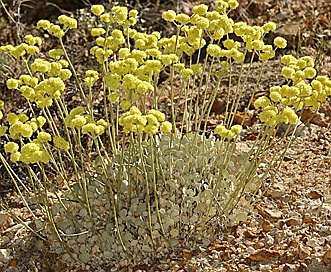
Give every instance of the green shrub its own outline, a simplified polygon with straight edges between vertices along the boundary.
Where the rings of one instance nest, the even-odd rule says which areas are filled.
[[[37,58],[42,39],[27,35],[23,44],[1,46],[0,51],[24,63],[27,73],[7,80],[7,88],[20,91],[27,101],[27,114],[8,113],[5,120],[1,111],[0,134],[7,142],[0,154],[0,158],[24,202],[34,218],[36,228],[28,227],[42,239],[47,240],[54,251],[63,254],[63,261],[71,258],[97,266],[120,258],[136,262],[146,262],[164,256],[179,247],[191,247],[210,244],[219,234],[223,225],[246,220],[252,205],[263,193],[260,189],[267,176],[273,180],[288,147],[294,142],[300,113],[306,106],[317,110],[330,94],[331,81],[326,76],[317,76],[312,57],[296,58],[290,55],[283,56],[281,61],[284,65],[281,74],[287,80],[284,85],[271,87],[269,96],[260,97],[254,102],[262,126],[256,140],[244,150],[238,144],[243,123],[234,123],[241,102],[245,102],[247,115],[266,62],[274,57],[277,49],[286,47],[286,39],[275,37],[274,46],[264,44],[263,37],[276,28],[274,23],[251,27],[242,22],[235,23],[227,16],[228,11],[237,7],[237,1],[217,1],[217,11],[209,11],[206,5],[194,6],[192,16],[166,11],[161,15],[165,20],[174,23],[178,33],[168,39],[156,31],[150,34],[137,32],[134,28],[138,11],[116,6],[107,14],[101,5],[92,6],[92,12],[103,27],[90,29],[95,42],[89,53],[99,64],[99,70],[87,70],[83,79],[77,73],[62,39],[68,31],[77,27],[77,21],[64,15],[58,18],[60,26],[43,19],[36,25],[58,39],[61,47],[50,50],[47,58]],[[210,136],[205,131],[212,107],[221,90],[224,78],[228,80],[225,117]],[[257,57],[261,64],[260,73],[249,99],[243,100],[253,62]],[[69,109],[66,95],[71,77],[75,80],[83,104]],[[25,168],[31,184],[25,184],[13,169],[14,162]],[[274,137],[281,123],[291,124],[281,140]],[[103,105],[97,104],[92,97],[97,91],[103,95]],[[167,94],[170,98],[169,105],[160,104],[160,99]],[[168,73],[169,77],[164,83],[159,84],[161,73]],[[234,66],[239,64],[239,77],[234,79]],[[256,174],[263,163],[263,174]],[[30,208],[30,203],[37,203],[37,209]],[[206,48],[206,56],[202,57],[202,48]]]

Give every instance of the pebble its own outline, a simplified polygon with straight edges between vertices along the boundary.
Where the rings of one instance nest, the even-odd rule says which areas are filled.
[[[0,212],[0,228],[4,226],[5,225],[9,224],[13,221],[12,220],[8,214],[4,212]]]
[[[268,234],[267,234],[265,238],[265,242],[268,246],[272,246],[274,243],[274,238]]]
[[[11,249],[0,249],[0,263],[8,263],[6,262],[10,261],[11,257],[10,258],[11,253]]]
[[[251,246],[246,248],[246,252],[249,253],[255,252],[255,249]]]
[[[306,244],[306,245],[311,247],[314,248],[319,246],[319,242],[315,239],[311,238],[313,239],[309,239]]]

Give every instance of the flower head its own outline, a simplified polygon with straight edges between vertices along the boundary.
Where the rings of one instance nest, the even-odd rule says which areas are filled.
[[[70,149],[69,148],[69,142],[68,142],[63,138],[59,136],[55,136],[53,139],[54,145],[58,148],[66,150]]]
[[[204,4],[202,4],[200,5],[194,6],[192,10],[192,13],[195,14],[199,15],[201,16],[206,14],[208,10],[208,6]]]
[[[162,18],[167,21],[172,22],[176,19],[176,12],[172,10],[167,10],[169,11],[164,11],[162,14]]]
[[[52,138],[50,134],[46,132],[40,132],[37,137],[37,140],[42,143],[46,142],[51,141]]]
[[[10,142],[6,143],[4,147],[5,151],[5,152],[10,153],[14,153],[18,151],[19,149],[19,145],[17,143],[13,142]]]
[[[161,124],[160,128],[161,132],[166,134],[171,132],[172,128],[172,124],[170,122],[166,121],[165,121]]]
[[[256,109],[260,107],[264,108],[270,105],[270,101],[267,97],[263,96],[258,98],[257,98],[255,102],[254,101],[254,106]]]
[[[287,42],[286,39],[285,39],[281,37],[276,37],[274,40],[274,45],[279,48],[285,48],[287,46]]]
[[[91,11],[94,15],[99,16],[103,13],[105,9],[103,5],[92,5],[91,10]]]
[[[77,28],[77,20],[73,18],[71,18],[65,15],[60,15],[58,18],[58,19],[61,25],[62,23],[65,29],[66,28],[72,29]]]

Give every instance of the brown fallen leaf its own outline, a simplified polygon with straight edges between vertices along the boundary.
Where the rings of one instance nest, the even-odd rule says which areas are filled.
[[[256,229],[254,230],[245,230],[243,234],[244,234],[245,237],[249,238],[253,238],[257,237],[260,232],[260,231]]]
[[[285,220],[284,223],[288,226],[298,226],[302,225],[303,220],[300,218],[296,217],[292,217],[290,218]]]
[[[217,114],[224,113],[226,110],[226,104],[227,104],[225,99],[217,98],[216,98],[212,106],[211,111],[212,112],[216,113]]]
[[[296,236],[290,239],[288,245],[290,246],[288,247],[292,247],[294,248],[298,247],[300,239],[300,237]]]
[[[264,243],[259,241],[257,242],[252,246],[256,249],[260,249],[264,247]]]
[[[312,199],[318,199],[324,196],[323,195],[323,194],[315,190],[313,190],[306,194],[306,196]]]
[[[326,121],[324,120],[323,116],[319,113],[314,112],[310,109],[304,109],[301,116],[301,121],[305,123],[305,122],[309,122],[309,123],[317,125],[323,127],[327,127],[328,125]]]
[[[271,231],[274,227],[274,225],[270,222],[268,220],[264,220],[262,224],[262,228],[264,232],[268,232]]]
[[[299,257],[300,259],[304,259],[310,256],[311,254],[310,249],[309,251],[308,247],[301,245],[299,245],[298,252]]]
[[[259,214],[266,219],[281,219],[283,215],[284,214],[280,211],[273,209],[266,209],[262,207],[258,206],[256,208]]]
[[[306,223],[312,223],[314,224],[318,222],[317,218],[308,214],[305,214],[303,218],[303,222]]]
[[[287,192],[284,190],[273,189],[269,189],[268,195],[269,195],[274,198],[280,198],[284,196]]]
[[[249,126],[249,127],[253,125],[253,117],[252,113],[248,112],[247,111],[246,116],[244,112],[238,112],[234,117],[234,123],[237,124],[243,124],[245,126]]]
[[[147,265],[140,265],[133,267],[133,271],[149,271],[150,267]]]
[[[192,254],[190,250],[186,249],[183,249],[182,254],[183,252],[183,258],[187,260],[190,260],[192,258]]]
[[[278,259],[282,255],[279,251],[266,249],[260,249],[253,253],[252,253],[247,257],[250,259],[254,261],[263,261],[267,260]]]
[[[324,254],[322,258],[325,264],[329,265],[331,262],[331,249],[328,249]]]

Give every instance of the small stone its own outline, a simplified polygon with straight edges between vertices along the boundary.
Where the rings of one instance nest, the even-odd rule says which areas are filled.
[[[8,214],[4,212],[0,212],[0,229],[3,228],[7,227],[8,226],[12,223],[12,219],[11,218]]]
[[[264,261],[268,260],[269,261],[274,259],[278,259],[281,255],[281,254],[279,251],[266,249],[260,249],[249,255],[248,258],[254,261]]]
[[[267,220],[264,220],[262,224],[262,229],[266,232],[267,232],[271,231],[274,227],[274,225]]]
[[[315,248],[319,246],[319,242],[315,239],[309,239],[306,244],[306,245],[310,247]]]
[[[268,246],[272,246],[274,243],[274,238],[272,236],[268,235],[267,234],[265,238],[265,242]]]
[[[289,263],[285,264],[285,265],[282,271],[291,272],[293,271],[294,272],[298,271],[298,264],[287,264]]]
[[[251,247],[247,247],[246,250],[247,253],[251,253],[255,251],[255,249],[254,248],[250,246]]]
[[[260,249],[264,247],[264,243],[259,241],[259,242],[256,243],[252,246],[256,249]]]
[[[329,249],[324,253],[323,258],[323,260],[325,264],[330,264],[331,262],[331,249]]]
[[[310,250],[305,246],[301,245],[299,247],[298,254],[300,259],[304,259],[310,256],[311,254]]]
[[[293,218],[290,218],[286,220],[285,219],[285,224],[288,226],[297,226],[302,225],[302,219],[295,217],[291,217]]]
[[[331,227],[329,226],[323,226],[320,228],[320,232],[324,233],[329,234],[331,233]]]
[[[11,257],[10,258],[11,253],[11,249],[0,249],[0,263],[8,263],[6,262],[10,261]]]
[[[259,271],[263,272],[267,272],[272,271],[272,267],[269,265],[264,265],[260,264],[259,267]]]

